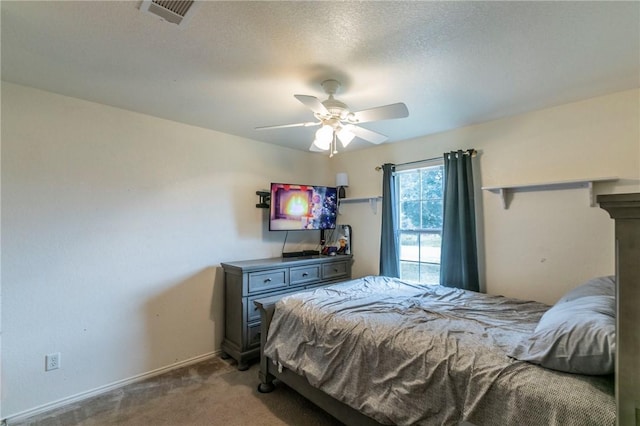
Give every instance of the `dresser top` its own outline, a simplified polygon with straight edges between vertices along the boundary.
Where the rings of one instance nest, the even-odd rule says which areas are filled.
[[[233,269],[245,271],[260,269],[266,269],[284,267],[291,267],[322,263],[329,263],[339,261],[351,260],[353,255],[336,255],[332,256],[318,255],[313,256],[285,258],[281,257],[225,262],[221,263],[221,266],[226,270],[233,270]]]

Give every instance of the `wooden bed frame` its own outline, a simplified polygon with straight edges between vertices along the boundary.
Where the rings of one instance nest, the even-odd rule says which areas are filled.
[[[640,268],[638,264],[640,260],[640,192],[631,194],[618,194],[597,196],[600,207],[606,210],[615,221],[616,269],[617,288],[616,363],[616,387],[617,425],[630,426],[640,424],[640,366],[637,362],[637,354],[640,347],[640,330],[637,326],[640,322]],[[306,379],[286,369],[279,370],[272,360],[263,355],[267,334],[275,308],[275,304],[281,295],[254,301],[261,314],[261,352],[259,377],[261,382],[257,390],[263,393],[271,392],[274,388],[273,380],[281,381],[342,422],[348,425],[380,425],[376,421],[326,394],[308,383]]]
[[[616,370],[615,374],[616,388],[617,424],[624,426],[640,425],[640,364],[637,357],[640,350],[640,312],[639,308],[640,296],[640,192],[632,194],[618,194],[597,196],[600,207],[607,211],[615,221],[616,273],[617,284],[616,341]]]

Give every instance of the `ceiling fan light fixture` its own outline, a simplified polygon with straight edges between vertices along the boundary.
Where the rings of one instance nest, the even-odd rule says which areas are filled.
[[[331,144],[331,140],[325,141],[327,140],[321,140],[315,139],[312,145],[323,151],[325,151],[328,149],[330,149]]]
[[[337,140],[339,139],[343,147],[347,147],[356,136],[362,140],[375,144],[384,143],[389,138],[381,133],[360,127],[360,124],[375,121],[402,118],[409,116],[408,109],[404,103],[396,103],[352,112],[346,104],[334,98],[334,95],[340,87],[340,83],[335,80],[324,80],[321,84],[329,99],[321,101],[315,96],[297,94],[293,96],[305,106],[312,111],[317,121],[280,125],[256,127],[256,130],[297,127],[321,126],[315,134],[315,138],[310,147],[311,152],[328,151],[330,157],[337,153]]]
[[[322,150],[330,149],[331,144],[333,136],[333,128],[327,125],[323,125],[317,132],[316,130],[315,139],[313,145]]]
[[[333,136],[333,128],[330,126],[325,124],[321,128],[316,131],[314,144],[320,148],[324,150],[329,149]]]
[[[327,150],[325,149],[321,149],[318,145],[317,147],[316,142],[314,139],[314,141],[311,145],[309,149],[310,151],[315,152],[323,152]]]
[[[337,136],[340,140],[342,144],[342,146],[346,148],[350,142],[354,139],[355,135],[355,134],[351,132],[350,127],[353,127],[350,125],[346,125],[348,126],[341,127],[339,131],[337,132]]]

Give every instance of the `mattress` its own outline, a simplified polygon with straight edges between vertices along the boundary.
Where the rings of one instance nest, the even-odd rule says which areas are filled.
[[[372,276],[285,297],[277,303],[263,353],[279,366],[302,376],[313,386],[383,424],[412,425],[453,425],[465,421],[480,425],[615,425],[614,380],[612,376],[589,376],[559,372],[510,358],[507,354],[525,336],[530,334],[549,305],[437,286],[418,285],[396,279]]]

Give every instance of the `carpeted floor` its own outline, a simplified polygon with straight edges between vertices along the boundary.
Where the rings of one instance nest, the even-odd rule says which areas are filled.
[[[131,426],[151,425],[156,426],[203,425],[271,425],[338,426],[342,424],[280,382],[274,391],[268,394],[258,393],[258,365],[254,364],[248,371],[237,371],[234,362],[216,358],[175,370],[153,378],[126,386],[95,397],[35,416],[19,423],[13,422],[8,426],[33,426],[108,425]]]

